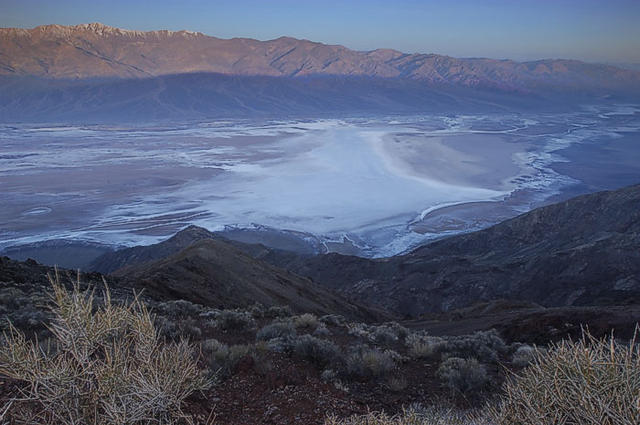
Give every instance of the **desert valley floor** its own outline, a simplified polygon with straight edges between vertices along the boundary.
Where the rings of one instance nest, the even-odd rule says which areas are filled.
[[[578,194],[634,184],[640,174],[640,144],[636,142],[640,128],[640,107],[633,105],[585,106],[576,113],[382,117],[278,121],[222,121],[123,126],[3,125],[0,129],[0,197],[3,207],[0,211],[0,249],[47,239],[86,241],[118,246],[157,242],[190,223],[240,238],[316,252],[334,251],[372,257],[394,255],[441,236],[485,227],[546,203]]]

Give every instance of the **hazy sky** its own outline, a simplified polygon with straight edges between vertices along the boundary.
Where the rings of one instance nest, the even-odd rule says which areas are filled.
[[[185,0],[181,1],[145,0],[80,1],[76,0],[0,0],[0,27],[28,27],[51,23],[67,25],[97,21],[108,25],[139,30],[166,29],[176,30],[187,29],[225,38],[242,36],[265,40],[285,35],[333,44],[341,44],[357,50],[368,50],[380,47],[393,48],[407,52],[430,52],[460,57],[478,56],[522,60],[559,57],[606,62],[640,62],[640,0],[427,0],[321,0],[239,0],[225,1]]]

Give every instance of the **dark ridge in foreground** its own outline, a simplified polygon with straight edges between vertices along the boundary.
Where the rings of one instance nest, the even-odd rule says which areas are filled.
[[[204,239],[214,239],[218,237],[215,234],[203,228],[195,226],[189,226],[165,241],[156,244],[126,248],[101,255],[86,267],[91,270],[95,270],[104,273],[112,273],[126,266],[134,265],[162,259],[170,256],[188,247],[195,242]]]
[[[295,311],[323,314],[338,314],[362,320],[371,320],[382,319],[388,315],[358,305],[348,301],[324,287],[317,285],[308,279],[268,264],[252,257],[224,241],[211,239],[204,239],[194,243],[174,254],[161,259],[121,268],[113,274],[133,286],[141,288],[147,293],[159,299],[182,299],[201,304],[218,308],[230,308],[247,307],[257,303],[266,306],[288,305]]]
[[[33,260],[17,261],[4,256],[0,258],[0,289],[17,286],[24,292],[33,293],[46,300],[46,293],[50,285],[47,276],[54,276],[58,271],[66,283],[75,280],[78,272],[81,281],[101,290],[105,281],[110,290],[121,299],[132,298],[137,292],[146,300],[160,302],[183,300],[211,308],[229,309],[240,308],[248,309],[256,304],[262,308],[287,307],[293,312],[323,315],[337,314],[353,320],[364,321],[378,321],[388,319],[391,315],[376,308],[368,308],[347,300],[327,288],[318,285],[305,278],[253,258],[224,241],[208,239],[193,243],[184,249],[174,246],[176,253],[171,254],[165,245],[165,255],[160,259],[127,266],[112,274],[104,274],[97,272],[84,273],[42,265]],[[171,240],[186,238],[193,242],[187,231]],[[189,231],[201,234],[204,229],[194,228]],[[134,253],[140,249],[131,249]],[[143,250],[148,247],[138,247]]]
[[[376,260],[332,254],[291,261],[281,265],[339,291],[351,299],[380,306],[395,313],[416,316],[428,312],[446,311],[471,305],[476,302],[503,299],[530,301],[546,306],[577,306],[637,303],[640,299],[640,184],[618,190],[594,193],[537,209],[484,230],[448,238],[426,245],[406,255]]]

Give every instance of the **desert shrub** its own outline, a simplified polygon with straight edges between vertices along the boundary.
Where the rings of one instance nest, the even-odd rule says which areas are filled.
[[[329,315],[325,315],[320,317],[319,320],[326,325],[334,326],[336,327],[345,325],[346,321],[345,317],[341,315],[331,314]]]
[[[369,339],[371,331],[369,327],[363,323],[351,323],[347,324],[348,334],[356,337]]]
[[[394,392],[400,392],[404,390],[408,387],[408,383],[407,379],[402,376],[389,376],[386,381],[386,387],[390,390]]]
[[[326,419],[324,425],[490,425],[487,420],[474,412],[468,413],[456,410],[437,407],[430,407],[424,408],[420,406],[416,407],[413,406],[396,415],[389,415],[383,412],[371,412],[365,415],[357,415],[344,419],[340,419],[332,415]]]
[[[178,323],[170,319],[163,316],[158,316],[155,320],[155,324],[156,328],[161,336],[162,337],[168,340],[178,340],[181,336],[181,332]]]
[[[407,329],[395,322],[389,322],[378,326],[361,323],[349,323],[347,326],[349,334],[356,337],[366,339],[369,341],[382,345],[390,345],[396,343],[400,338],[404,338],[410,333]]]
[[[201,342],[200,346],[202,351],[204,355],[208,355],[228,350],[227,344],[224,344],[216,339],[212,338],[211,339],[207,339]],[[206,356],[205,359],[206,361]]]
[[[340,349],[332,342],[316,338],[310,335],[301,335],[296,341],[293,348],[293,352],[296,357],[309,361],[315,365],[316,367],[323,368],[327,366],[339,364],[343,361]]]
[[[410,333],[410,331],[405,327],[401,325],[397,322],[388,322],[383,325],[383,326],[390,330],[391,332],[395,334],[396,337],[400,339],[402,338],[406,338]]]
[[[442,337],[435,337],[420,333],[410,333],[405,339],[405,343],[408,349],[409,356],[413,358],[419,359],[435,357],[439,355],[446,359],[448,357],[471,358],[475,358],[485,362],[497,362],[499,359],[499,355],[507,352],[507,346],[499,335],[494,329],[489,331],[481,331],[470,335]]]
[[[327,337],[331,335],[331,331],[323,324],[321,324],[321,325],[317,327],[313,333],[314,336],[319,337]]]
[[[30,297],[23,291],[18,288],[12,287],[6,288],[0,288],[0,305],[4,311],[10,311],[19,309],[23,308],[32,304]]]
[[[264,305],[258,303],[254,303],[248,310],[251,315],[255,319],[265,318],[266,309]]]
[[[379,326],[374,328],[370,335],[370,339],[375,342],[379,344],[385,345],[389,345],[394,343],[398,341],[398,337],[396,333],[392,329],[385,326]]]
[[[201,339],[202,335],[202,330],[201,325],[198,321],[191,319],[187,320],[181,321],[180,325],[182,330],[182,335],[190,340],[197,340]]]
[[[246,345],[237,345],[229,346],[214,339],[208,339],[201,343],[202,356],[206,362],[211,372],[216,375],[220,375],[224,377],[231,375],[236,366],[241,359],[248,355],[250,351],[250,347]]]
[[[535,356],[536,349],[534,347],[527,345],[520,345],[516,350],[513,355],[512,360],[512,364],[518,367],[524,367],[530,364],[534,360]]]
[[[258,375],[262,376],[266,376],[274,371],[276,367],[271,359],[266,355],[264,351],[254,351],[252,354],[253,362],[253,369]]]
[[[18,288],[12,287],[0,288],[0,330],[8,330],[12,325],[16,328],[30,335],[34,335],[41,339],[48,338],[50,335],[45,325],[49,322],[51,316],[49,312],[42,310],[41,306],[46,304],[48,300],[43,292],[34,288],[25,288],[24,291]]]
[[[414,359],[422,359],[431,358],[437,355],[441,351],[443,346],[446,344],[445,340],[441,338],[422,335],[410,334],[406,339],[406,344],[408,348],[408,356]]]
[[[252,316],[251,313],[243,311],[223,310],[218,315],[216,319],[216,326],[221,329],[225,330],[246,331],[253,329],[255,325],[255,321]]]
[[[634,340],[627,345],[616,342],[613,338],[597,340],[585,332],[581,340],[575,341],[563,341],[554,345],[546,352],[536,350],[533,362],[518,375],[505,383],[504,396],[492,413],[498,425],[549,425],[553,424],[582,425],[636,425],[640,423],[640,347]]]
[[[259,341],[267,341],[276,338],[295,338],[297,334],[295,328],[291,322],[275,322],[262,327],[256,334],[256,339]]]
[[[323,370],[320,376],[323,382],[329,383],[332,382],[336,381],[338,378],[338,373],[336,370],[332,369],[326,369],[324,370]]]
[[[208,326],[209,323],[189,318],[176,319],[163,316],[157,316],[155,319],[154,324],[158,330],[160,335],[165,339],[173,341],[178,341],[183,339],[198,340],[202,337],[202,326]]]
[[[378,378],[383,377],[395,369],[396,365],[392,353],[388,352],[383,352],[377,349],[364,346],[358,346],[348,357],[346,363],[346,370],[347,374],[353,377],[364,378]]]
[[[267,309],[264,313],[264,318],[284,318],[289,317],[293,315],[291,308],[287,305],[282,306],[272,306]]]
[[[291,353],[295,345],[297,337],[297,332],[291,321],[287,320],[288,321],[277,321],[267,325],[260,329],[256,334],[257,345],[269,351],[283,353]]]
[[[483,388],[488,384],[489,380],[485,367],[475,359],[466,359],[451,357],[443,362],[439,367],[436,373],[446,387],[453,391],[465,394]]]
[[[299,316],[293,317],[293,322],[296,328],[310,330],[314,330],[318,327],[319,323],[318,319],[314,314],[306,313]]]
[[[445,344],[439,348],[444,357],[475,358],[484,362],[497,362],[499,358],[499,354],[507,352],[507,347],[503,339],[499,336],[498,332],[492,329],[488,331],[480,331],[470,335],[455,337],[449,337],[445,339]]]
[[[50,330],[54,338],[54,347],[50,350],[42,349],[13,326],[4,335],[4,340],[0,347],[0,374],[20,382],[22,395],[6,408],[14,421],[25,423],[56,424],[146,424],[151,423],[174,424],[185,418],[181,410],[182,402],[193,392],[207,388],[210,382],[198,367],[194,347],[185,342],[163,344],[151,316],[145,306],[137,298],[132,304],[124,306],[112,304],[109,292],[105,290],[102,305],[97,308],[92,290],[80,291],[78,281],[70,293],[55,277],[52,281],[54,303]]]
[[[25,331],[40,330],[50,319],[50,315],[49,315],[43,311],[32,308],[25,308],[6,315],[6,321],[2,324],[2,328],[8,329],[12,325],[16,328]]]
[[[222,311],[222,310],[211,308],[205,308],[198,314],[198,318],[202,321],[205,321],[213,323],[218,316],[219,316]]]
[[[173,319],[186,317],[197,316],[203,311],[204,307],[186,300],[175,300],[171,301],[158,303],[154,306],[154,310],[157,314],[165,316]]]
[[[293,350],[296,342],[296,337],[292,336],[285,336],[283,337],[277,337],[269,339],[266,343],[266,349],[273,352],[290,354]]]
[[[397,364],[404,362],[409,359],[400,354],[396,351],[391,349],[387,349],[383,351],[384,354],[388,356]]]

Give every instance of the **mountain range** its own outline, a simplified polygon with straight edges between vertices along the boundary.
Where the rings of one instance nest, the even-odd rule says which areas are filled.
[[[106,120],[185,118],[198,118],[214,116],[298,115],[328,113],[399,113],[433,111],[501,110],[519,108],[557,108],[567,103],[592,99],[637,99],[640,94],[640,72],[607,65],[591,64],[573,60],[544,60],[525,62],[479,58],[456,58],[433,54],[409,54],[389,49],[356,52],[345,47],[285,37],[267,41],[242,38],[222,39],[188,31],[131,31],[95,23],[72,26],[46,25],[30,29],[0,28],[0,110],[5,121]]]
[[[292,77],[318,75],[363,76],[369,77],[414,79],[428,83],[457,84],[465,86],[484,86],[516,90],[534,87],[538,84],[556,84],[576,86],[594,84],[613,87],[630,82],[640,82],[638,73],[610,66],[589,64],[572,60],[544,60],[520,63],[515,61],[478,58],[461,59],[433,54],[409,54],[390,49],[379,49],[365,52],[355,51],[339,45],[330,45],[287,37],[266,41],[244,38],[222,39],[188,31],[159,31],[141,32],[110,27],[99,23],[72,26],[44,25],[29,30],[12,28],[0,29],[0,73],[7,75],[28,75],[42,77],[71,79],[100,77],[139,78],[198,72],[232,75]]]

